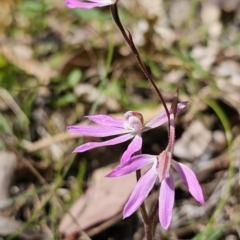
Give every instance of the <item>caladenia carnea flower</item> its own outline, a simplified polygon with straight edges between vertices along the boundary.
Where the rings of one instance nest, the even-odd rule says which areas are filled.
[[[114,4],[119,0],[88,0],[84,1],[72,0],[65,0],[65,4],[70,8],[80,8],[89,9],[97,7],[102,7]]]
[[[137,183],[129,199],[124,208],[123,215],[123,219],[129,216],[138,209],[147,197],[149,193],[152,189],[157,179],[161,184],[159,194],[159,220],[163,228],[167,229],[170,225],[175,196],[173,175],[170,170],[171,167],[175,169],[178,173],[188,188],[189,192],[196,200],[202,204],[204,204],[204,199],[201,187],[194,173],[190,168],[183,164],[175,161],[172,158],[172,153],[175,135],[174,119],[176,112],[170,112],[169,137],[169,142],[167,148],[163,152],[156,156],[147,154],[143,154],[131,157],[126,163],[118,166],[111,172],[106,177],[115,177],[125,175],[135,171],[139,170],[145,166],[152,163],[152,165],[150,169],[144,173]]]
[[[97,115],[87,116],[85,117],[98,124],[98,126],[90,126],[82,125],[68,126],[67,131],[71,132],[85,136],[102,137],[106,137],[110,136],[121,135],[110,140],[105,141],[101,142],[89,142],[82,145],[76,148],[73,152],[84,152],[88,150],[104,146],[108,146],[118,144],[124,142],[128,140],[133,139],[126,150],[123,154],[120,160],[121,164],[127,162],[134,153],[139,151],[142,147],[142,133],[157,127],[167,122],[168,120],[167,114],[164,112],[158,115],[144,125],[143,116],[137,112],[129,111],[124,114],[124,120],[114,118],[107,115]],[[177,112],[180,112],[186,106],[187,102],[182,102],[177,105]]]

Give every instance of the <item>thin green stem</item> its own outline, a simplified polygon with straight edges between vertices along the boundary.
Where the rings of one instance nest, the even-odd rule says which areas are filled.
[[[208,239],[208,237],[212,230],[214,221],[219,213],[220,212],[221,212],[229,197],[232,189],[233,187],[234,165],[234,158],[233,141],[233,137],[230,124],[227,116],[220,106],[216,103],[216,101],[209,99],[204,99],[204,102],[210,106],[216,114],[221,122],[224,129],[228,147],[229,166],[228,169],[228,180],[224,194],[219,202],[216,207],[214,212],[209,220],[207,225],[203,233],[201,234],[201,239]],[[200,238],[196,238],[196,239],[200,239]]]

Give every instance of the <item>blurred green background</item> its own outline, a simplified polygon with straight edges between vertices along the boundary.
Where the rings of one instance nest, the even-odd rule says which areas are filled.
[[[113,21],[108,7],[88,10],[67,8],[62,0],[1,0],[0,5],[0,150],[14,153],[17,159],[17,165],[13,175],[9,179],[11,188],[7,199],[15,201],[1,209],[4,217],[13,217],[22,222],[19,230],[13,229],[9,234],[3,235],[7,239],[27,239],[24,230],[39,226],[47,226],[51,234],[46,239],[60,239],[58,231],[59,222],[68,209],[88,186],[87,180],[95,169],[117,161],[123,148],[116,149],[110,162],[103,157],[95,159],[99,152],[80,155],[72,154],[72,150],[84,140],[65,132],[66,126],[83,122],[84,115],[99,113],[121,117],[123,113],[129,110],[143,111],[147,115],[146,120],[155,115],[160,103],[155,93],[142,73]],[[211,144],[203,149],[199,157],[191,160],[189,164],[197,170],[210,169],[210,160],[223,155],[225,165],[214,171],[214,175],[202,181],[206,190],[211,183],[217,188],[217,182],[223,181],[225,188],[219,190],[216,202],[209,201],[203,213],[189,221],[187,217],[180,225],[175,224],[169,233],[158,231],[168,239],[239,239],[239,197],[238,166],[235,145],[239,136],[240,88],[240,31],[240,5],[238,1],[162,0],[152,0],[150,4],[147,0],[132,1],[119,0],[119,12],[123,24],[131,33],[145,64],[169,104],[176,89],[180,88],[179,101],[189,101],[188,108],[177,123],[177,140],[195,120],[200,121],[211,136]],[[146,139],[150,152],[156,152],[166,144],[166,140],[161,139],[158,144],[157,132]],[[189,228],[189,234],[182,235],[177,231],[182,227]],[[221,143],[215,139],[216,131],[220,132],[224,138]],[[205,190],[206,200],[211,198],[215,191]],[[182,206],[185,196],[180,198],[178,207]],[[186,158],[175,154],[181,160]],[[166,135],[166,128],[161,134]],[[94,239],[110,239],[102,237]]]

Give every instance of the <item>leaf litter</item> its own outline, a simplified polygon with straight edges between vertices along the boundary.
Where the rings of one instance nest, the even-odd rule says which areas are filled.
[[[79,155],[70,154],[77,144],[78,137],[65,131],[63,126],[83,122],[83,116],[94,112],[93,106],[97,102],[97,112],[104,114],[109,113],[121,119],[122,113],[130,109],[141,111],[146,122],[161,111],[155,96],[137,67],[117,29],[111,21],[109,12],[105,9],[91,12],[71,11],[58,1],[46,1],[30,4],[29,0],[13,2],[3,0],[0,4],[4,10],[0,23],[0,86],[7,94],[0,96],[0,135],[1,161],[3,165],[0,195],[1,201],[0,235],[4,237],[17,235],[19,239],[75,239],[79,234],[87,238],[83,230],[93,239],[143,239],[142,227],[137,214],[122,222],[122,208],[135,183],[130,175],[125,179],[115,179],[116,183],[103,177],[110,164],[118,162],[123,146],[111,149],[103,148]],[[154,8],[150,7],[148,1],[132,2],[122,0],[121,11],[127,28],[131,31],[142,54],[158,85],[170,100],[177,83],[180,87],[180,101],[189,101],[188,109],[178,117],[175,156],[180,161],[192,167],[203,187],[206,203],[202,208],[195,205],[181,181],[176,185],[176,200],[173,221],[169,232],[165,232],[157,225],[156,238],[177,239],[239,239],[239,209],[240,204],[239,185],[239,135],[240,131],[239,118],[239,49],[238,45],[239,5],[236,1],[194,1],[190,4],[186,1],[153,1]],[[145,136],[146,147],[143,151],[157,154],[165,148],[166,142],[159,137],[167,134],[165,127]],[[81,70],[79,81],[66,85],[67,78],[73,70]],[[158,187],[151,192],[147,202],[148,208],[158,197]],[[105,65],[110,43],[114,45],[109,68]],[[65,226],[66,221],[72,228]],[[78,196],[72,193],[77,190]],[[134,16],[128,14],[134,11]],[[111,89],[110,93],[104,90]],[[63,232],[65,237],[60,236]]]

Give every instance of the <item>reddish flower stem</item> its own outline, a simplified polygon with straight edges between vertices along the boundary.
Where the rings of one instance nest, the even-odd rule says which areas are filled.
[[[146,68],[142,61],[137,49],[136,48],[134,43],[132,39],[131,33],[127,30],[127,33],[123,26],[120,20],[118,12],[117,1],[116,3],[110,6],[112,16],[115,22],[123,36],[126,42],[129,46],[141,70],[146,77],[149,81],[153,87],[162,103],[167,114],[168,118],[168,122],[170,122],[169,113],[169,111],[167,107],[164,99],[161,93],[157,87],[153,79]]]
[[[174,142],[174,140],[171,135],[174,133],[174,124],[170,124],[174,121],[174,119],[176,112],[176,104],[173,104],[173,108],[175,108],[170,110],[173,115],[173,119],[170,119],[170,113],[167,107],[164,99],[160,91],[157,87],[153,79],[146,68],[133,41],[131,34],[129,30],[125,30],[120,20],[118,12],[117,1],[116,3],[110,6],[112,16],[115,22],[123,36],[126,42],[130,48],[142,72],[146,77],[156,92],[158,96],[161,101],[166,112],[168,118],[169,140],[168,148],[172,150]],[[149,216],[146,210],[146,208],[144,202],[140,207],[140,210],[143,220],[145,232],[145,236],[147,240],[153,240],[154,238],[154,220],[158,210],[158,203],[155,204]],[[140,181],[139,180],[141,176],[141,171],[137,169],[136,174],[137,181]],[[135,155],[140,154],[140,152],[135,154]],[[178,92],[177,90],[177,94],[178,96]]]

